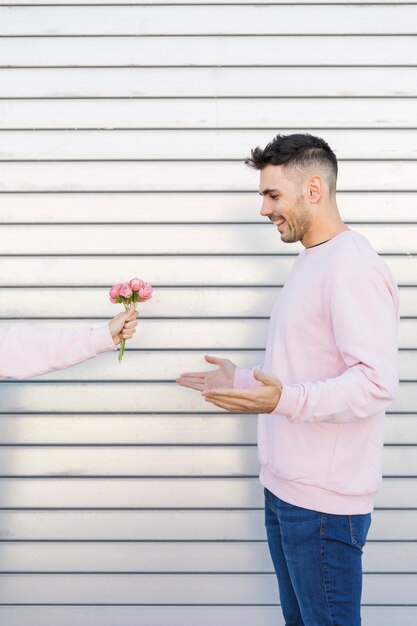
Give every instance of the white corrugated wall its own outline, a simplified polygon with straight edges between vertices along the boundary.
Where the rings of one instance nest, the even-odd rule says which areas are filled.
[[[179,372],[204,368],[203,353],[226,355],[242,365],[261,362],[271,306],[301,246],[282,245],[275,230],[259,217],[258,175],[241,164],[251,147],[265,144],[278,132],[308,130],[327,139],[340,160],[339,206],[348,225],[366,235],[392,268],[401,289],[401,391],[386,420],[385,475],[364,557],[364,626],[411,626],[417,624],[417,358],[417,165],[417,8],[416,4],[216,3],[205,4],[98,1],[70,5],[60,0],[27,1],[21,5],[0,0],[0,275],[1,325],[31,319],[42,325],[75,327],[86,322],[101,323],[119,310],[107,301],[108,286],[138,274],[155,285],[155,298],[141,308],[140,327],[120,366],[114,352],[64,372],[25,382],[0,384],[0,625],[8,626],[179,626],[189,622],[201,626],[282,626],[275,580],[264,537],[261,490],[257,482],[256,416],[235,416],[217,412],[192,392],[173,383]]]

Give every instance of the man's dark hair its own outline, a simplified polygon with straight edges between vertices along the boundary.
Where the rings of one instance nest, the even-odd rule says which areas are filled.
[[[269,164],[276,165],[282,165],[286,167],[292,167],[297,166],[305,169],[319,165],[327,166],[332,175],[329,182],[331,190],[335,192],[338,169],[337,159],[327,142],[320,138],[307,133],[300,134],[282,135],[279,134],[264,148],[257,147],[251,150],[251,156],[244,160],[246,164],[256,169],[261,170]]]

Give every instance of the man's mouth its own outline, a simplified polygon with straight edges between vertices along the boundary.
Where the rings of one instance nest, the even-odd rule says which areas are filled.
[[[285,222],[286,220],[284,218],[280,218],[276,220],[275,219],[273,223],[278,226],[279,226]]]

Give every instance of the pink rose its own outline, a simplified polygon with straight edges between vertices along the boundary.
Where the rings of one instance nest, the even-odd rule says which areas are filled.
[[[119,296],[121,284],[115,284],[110,290],[110,297],[114,299],[115,299]]]
[[[129,283],[122,283],[119,291],[119,295],[125,298],[129,298],[132,294],[132,290]]]
[[[150,299],[152,297],[153,289],[151,285],[136,277],[127,282],[119,283],[111,287],[109,295],[112,304],[121,303],[127,310],[127,306],[131,301],[136,309],[138,302],[143,302]],[[122,360],[125,348],[126,339],[122,339],[120,343],[120,348],[118,358],[119,364]]]
[[[140,288],[143,287],[145,283],[141,280],[137,278],[133,278],[130,282],[130,286],[133,291],[139,291]]]
[[[144,301],[150,299],[152,296],[153,290],[151,285],[147,283],[144,283],[143,287],[140,288],[138,294],[139,292],[139,296],[140,300]]]

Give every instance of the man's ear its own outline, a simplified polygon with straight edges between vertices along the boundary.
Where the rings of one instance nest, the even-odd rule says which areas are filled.
[[[324,182],[322,178],[318,175],[314,175],[309,178],[308,183],[307,189],[308,199],[310,202],[315,204],[319,202],[323,194],[324,190]]]

